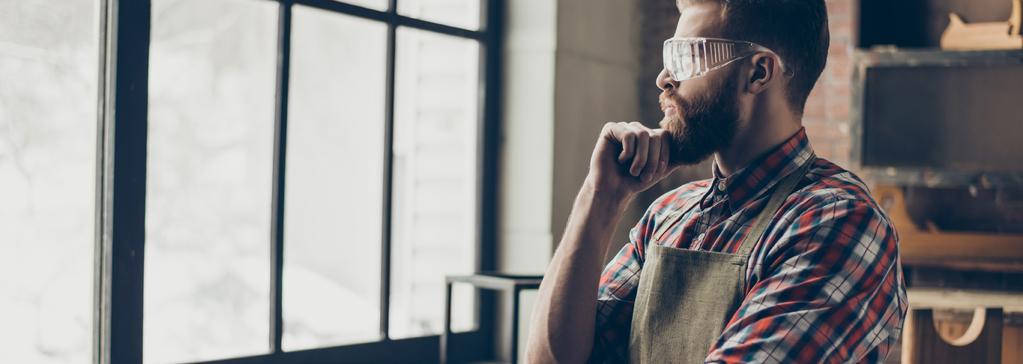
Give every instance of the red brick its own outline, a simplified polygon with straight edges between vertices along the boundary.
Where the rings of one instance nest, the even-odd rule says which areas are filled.
[[[824,87],[822,85],[818,85],[811,92],[807,100],[804,110],[804,118],[811,118],[824,119],[826,116],[826,96],[822,91]]]
[[[851,106],[848,101],[840,100],[829,100],[828,104],[826,108],[826,115],[828,120],[838,121],[842,120],[843,121],[848,119],[849,117]]]
[[[849,100],[849,96],[851,95],[851,87],[847,83],[837,82],[833,82],[824,84],[824,93],[830,98],[840,98],[844,100]]]
[[[852,72],[852,63],[848,58],[842,57],[833,57],[835,58],[830,58],[824,72],[829,84],[848,84],[851,82]],[[846,81],[844,82],[838,82],[840,81]]]
[[[827,0],[826,4],[828,11],[829,18],[851,18],[853,14],[853,0]]]
[[[811,91],[809,97],[822,97],[826,95],[826,88],[822,81],[818,80],[815,85],[813,89]]]
[[[846,36],[842,36],[832,35],[830,42],[828,51],[829,57],[836,57],[849,58],[851,54],[851,49],[850,38]]]
[[[830,153],[829,148],[833,145],[839,144],[848,139],[848,136],[844,135],[834,123],[823,121],[804,120],[803,124],[806,129],[807,135],[815,149],[818,149],[825,153]]]
[[[829,33],[833,36],[852,36],[854,28],[851,17],[829,17]]]
[[[834,152],[833,152],[836,159],[840,159],[846,161],[845,164],[841,164],[845,167],[848,163],[848,161],[851,156],[851,141],[850,137],[846,137],[837,141],[833,146]]]
[[[804,118],[825,119],[826,117],[826,102],[824,97],[820,97],[814,98],[812,97],[808,99],[804,109]]]

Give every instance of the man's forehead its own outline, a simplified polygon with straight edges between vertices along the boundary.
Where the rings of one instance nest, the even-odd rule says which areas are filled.
[[[721,38],[723,33],[721,28],[723,24],[722,13],[722,6],[719,2],[713,1],[698,1],[700,2],[677,0],[680,16],[674,37],[708,37]]]

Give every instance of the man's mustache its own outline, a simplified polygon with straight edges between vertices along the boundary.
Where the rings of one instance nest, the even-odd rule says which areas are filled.
[[[683,119],[684,119],[689,108],[689,104],[676,93],[672,90],[666,90],[659,94],[659,108],[663,111],[669,106],[674,107],[676,118]],[[670,118],[666,115],[658,125],[671,132],[678,132],[680,125],[676,125],[671,121],[675,118]]]
[[[673,90],[666,90],[659,94],[659,106],[663,111],[666,106],[674,106],[679,116],[684,117],[689,112],[690,112],[693,106],[689,101],[681,97],[678,93]]]
[[[680,108],[682,103],[680,97],[672,91],[666,90],[659,94],[659,103],[662,109],[667,105],[675,106]]]

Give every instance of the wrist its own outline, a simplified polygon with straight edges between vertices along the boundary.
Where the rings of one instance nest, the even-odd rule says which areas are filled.
[[[610,209],[616,211],[621,211],[630,203],[636,194],[623,189],[611,188],[607,188],[588,175],[583,184],[580,194],[589,198],[594,206],[604,209]]]

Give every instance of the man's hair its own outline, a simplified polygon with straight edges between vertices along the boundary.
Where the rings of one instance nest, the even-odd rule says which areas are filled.
[[[748,41],[760,44],[773,50],[780,56],[788,72],[794,72],[787,91],[788,100],[796,112],[802,113],[808,96],[825,67],[829,46],[829,36],[827,13],[824,0],[677,0],[677,4],[680,9],[686,5],[711,2],[720,4],[722,8],[723,36],[731,39]]]

